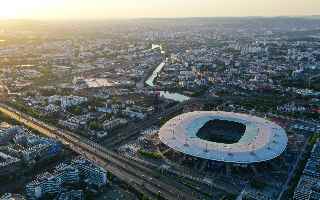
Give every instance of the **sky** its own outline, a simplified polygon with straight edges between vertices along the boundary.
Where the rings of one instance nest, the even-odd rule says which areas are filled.
[[[320,15],[320,0],[0,0],[0,19],[58,19],[102,19],[125,18],[165,18],[188,17],[197,17],[248,16],[288,16],[311,15]]]

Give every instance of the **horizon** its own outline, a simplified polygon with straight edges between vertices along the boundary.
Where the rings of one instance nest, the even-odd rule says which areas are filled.
[[[88,2],[81,2],[73,0],[58,0],[54,1],[48,0],[32,0],[28,1],[12,0],[7,2],[3,2],[0,8],[0,20],[5,19],[50,20],[90,20],[123,19],[158,19],[167,18],[171,19],[180,18],[201,18],[224,17],[272,17],[295,16],[314,16],[320,14],[320,2],[316,0],[306,0],[302,2],[298,0],[243,0],[227,0],[223,1],[217,0],[203,0],[199,2],[191,0],[187,1],[177,0],[165,0],[161,1],[155,0],[141,0],[138,2],[135,0],[110,0],[106,2],[95,0]]]
[[[291,200],[307,197],[319,199],[320,174],[316,166],[320,161],[320,0],[2,0],[0,7],[0,200],[15,198],[23,200],[105,199],[130,200],[227,200],[268,199]]]
[[[177,17],[146,17],[124,18],[76,18],[66,19],[62,18],[56,19],[47,19],[25,18],[1,18],[0,16],[0,21],[49,21],[47,22],[56,21],[112,21],[117,20],[121,21],[132,20],[174,20],[195,19],[238,19],[248,19],[253,18],[251,19],[258,18],[262,19],[283,18],[290,18],[288,19],[297,18],[315,18],[320,17],[320,14],[316,14],[312,15],[283,15],[265,16],[261,15],[261,16],[257,15],[247,16],[191,16],[183,17],[185,16]]]

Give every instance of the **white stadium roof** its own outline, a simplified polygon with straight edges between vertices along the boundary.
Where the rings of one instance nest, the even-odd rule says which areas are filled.
[[[232,163],[245,164],[267,161],[277,157],[285,150],[288,140],[287,136],[284,130],[278,125],[265,119],[243,114],[227,112],[211,111],[197,111],[180,115],[168,121],[159,131],[159,137],[162,142],[171,148],[182,153],[193,156],[205,159]],[[246,129],[242,137],[237,143],[231,144],[218,143],[200,139],[197,134],[200,128],[204,126],[207,122],[212,120],[223,120],[241,123],[245,125]]]

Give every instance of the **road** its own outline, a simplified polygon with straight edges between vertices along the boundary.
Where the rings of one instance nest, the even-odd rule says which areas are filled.
[[[189,104],[202,102],[209,102],[207,101],[213,102],[218,100],[218,98],[203,99],[193,98],[189,99],[189,100],[179,103],[176,105],[172,107],[168,108],[160,113],[156,114],[154,114],[146,119],[138,123],[132,124],[119,131],[117,134],[109,137],[103,141],[104,146],[110,149],[112,149],[118,147],[122,144],[124,144],[130,140],[133,140],[139,137],[140,132],[145,129],[152,126],[153,125],[158,124],[161,118],[171,116],[171,115],[180,111],[187,105]]]
[[[5,105],[6,104],[0,104],[0,112],[32,129],[36,130],[42,134],[52,138],[60,140],[63,144],[67,145],[76,152],[86,157],[90,160],[98,164],[138,191],[144,194],[151,199],[156,199],[160,195],[163,199],[174,200],[178,199],[185,200],[191,200],[198,199],[192,191],[181,184],[176,180],[169,179],[165,177],[161,177],[154,170],[149,168],[145,165],[131,160],[106,149],[103,147],[87,139],[65,130],[60,130],[55,127],[46,124],[42,122]]]
[[[166,110],[166,111],[159,114],[153,114],[155,115],[149,117],[145,120],[143,122],[139,123],[132,124],[126,127],[122,130],[117,133],[117,135],[111,136],[104,141],[103,143],[106,147],[110,148],[114,148],[124,143],[126,143],[126,141],[135,139],[140,136],[139,135],[141,131],[155,124],[159,123],[160,119],[165,116],[168,116],[182,109],[185,104],[182,104],[182,103],[170,108]]]
[[[170,116],[171,115],[183,109],[184,106],[189,105],[193,103],[212,103],[227,102],[227,101],[235,103],[240,102],[239,97],[232,97],[224,98],[214,97],[210,97],[208,98],[192,98],[189,100],[179,103],[176,105],[172,107],[168,108],[162,112],[158,114],[155,114],[140,122],[132,125],[130,125],[123,129],[118,132],[115,135],[111,136],[103,142],[104,145],[109,148],[115,148],[131,140],[138,138],[141,131],[142,130],[153,125],[158,124],[161,118]],[[291,120],[295,120],[314,125],[314,126],[319,125],[319,124],[308,121],[305,121],[297,119],[290,119]],[[279,115],[272,114],[267,116],[271,117],[275,117],[282,118],[287,120],[290,118]],[[259,114],[262,116],[261,112]]]
[[[298,157],[292,169],[289,174],[287,179],[285,183],[282,187],[282,189],[277,199],[277,200],[281,200],[282,197],[285,191],[287,191],[289,185],[296,171],[298,166],[305,151],[308,144],[309,138],[308,138],[305,143],[301,152],[300,152]]]
[[[131,124],[124,129],[118,132],[117,135],[107,138],[103,143],[106,147],[111,148],[117,147],[122,144],[129,140],[137,139],[135,138],[139,137],[139,135],[141,131],[159,122],[162,117],[165,117],[170,115],[183,109],[184,105],[185,105],[189,102],[184,102],[176,105],[167,109],[159,114],[155,114],[149,117],[145,120],[140,123]]]

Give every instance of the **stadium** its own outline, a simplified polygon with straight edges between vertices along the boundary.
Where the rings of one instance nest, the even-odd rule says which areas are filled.
[[[271,160],[279,156],[286,148],[288,142],[288,138],[284,130],[278,125],[265,119],[249,115],[229,112],[211,111],[197,111],[180,115],[168,121],[159,131],[159,137],[162,143],[171,149],[184,155],[207,160],[235,164],[250,164],[263,162]]]

